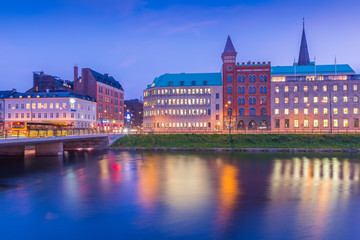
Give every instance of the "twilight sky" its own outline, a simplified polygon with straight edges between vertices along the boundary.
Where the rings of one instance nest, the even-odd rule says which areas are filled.
[[[13,0],[0,3],[0,54],[1,90],[15,88],[19,91],[27,91],[32,85],[32,72],[42,70],[49,74],[58,76],[64,79],[73,80],[73,66],[88,67],[101,73],[108,73],[118,79],[125,90],[125,99],[138,98],[142,95],[142,90],[157,76],[167,73],[192,72],[219,72],[221,65],[221,55],[228,35],[230,35],[238,53],[238,61],[272,61],[272,65],[290,65],[298,56],[302,27],[302,18],[305,17],[307,38],[311,60],[316,56],[317,64],[333,64],[335,55],[338,63],[347,63],[360,73],[360,1],[356,0],[285,0],[209,0],[205,1],[195,0],[66,0]]]

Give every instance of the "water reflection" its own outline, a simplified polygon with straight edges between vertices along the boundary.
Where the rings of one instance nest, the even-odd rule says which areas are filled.
[[[27,156],[23,159],[9,158],[0,161],[0,230],[8,233],[9,239],[20,239],[30,235],[39,238],[54,231],[58,233],[54,239],[105,238],[115,238],[119,232],[124,233],[125,239],[163,238],[190,239],[352,239],[352,234],[360,234],[356,222],[360,216],[359,197],[359,155],[317,155],[200,153],[150,153],[110,152],[70,152],[61,157],[43,157]],[[61,231],[65,226],[68,231]],[[18,227],[24,231],[16,231]],[[101,228],[101,234],[96,230]]]

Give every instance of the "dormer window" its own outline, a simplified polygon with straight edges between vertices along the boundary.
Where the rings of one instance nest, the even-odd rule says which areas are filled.
[[[184,86],[184,81],[180,81],[180,86]]]
[[[192,86],[195,86],[196,85],[196,81],[192,81]]]
[[[203,83],[203,85],[206,85],[204,86],[208,85],[207,80],[204,80]]]
[[[169,81],[168,84],[169,86],[173,86],[173,82],[171,81]]]

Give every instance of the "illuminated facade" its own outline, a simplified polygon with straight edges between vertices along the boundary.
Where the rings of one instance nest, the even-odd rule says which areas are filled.
[[[111,76],[107,74],[101,74],[89,68],[83,68],[81,77],[78,76],[78,68],[76,65],[74,68],[74,91],[80,94],[87,95],[93,98],[97,101],[97,125],[97,129],[102,130],[113,130],[117,131],[122,129],[124,122],[124,91],[120,83]]]
[[[188,74],[183,73],[179,74],[166,74],[156,78],[148,88],[144,90],[144,109],[143,126],[145,131],[167,132],[171,131],[176,132],[207,131],[220,131],[222,128],[222,82],[220,73],[202,73]]]
[[[271,110],[270,100],[271,96],[270,85],[271,70],[271,66],[270,62],[248,62],[236,63],[236,58],[237,54],[229,36],[222,56],[223,66],[222,65],[223,97],[223,103],[224,129],[228,129],[231,121],[231,128],[237,130],[270,130]]]
[[[5,119],[5,125],[6,129],[11,129],[11,122],[26,122],[47,123],[68,124],[77,129],[87,129],[95,127],[96,119],[96,103],[94,99],[90,97],[78,94],[67,92],[32,93],[20,93],[14,92],[8,97],[4,99]]]
[[[309,60],[309,55],[307,49],[305,31],[303,28],[303,32],[298,63],[294,63],[293,66],[278,66],[272,67],[271,101],[272,109],[272,128],[273,132],[326,133],[337,133],[356,132],[360,131],[359,124],[359,117],[360,75],[355,74],[354,70],[347,64],[317,65]]]

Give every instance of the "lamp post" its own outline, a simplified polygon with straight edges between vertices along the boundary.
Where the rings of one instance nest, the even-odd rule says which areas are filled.
[[[228,101],[228,106],[229,106],[227,110],[227,111],[229,118],[229,127],[228,125],[229,129],[229,133],[231,148],[233,148],[233,144],[231,132],[231,126],[232,128],[231,124],[232,114],[232,109],[230,105],[231,103],[232,102]]]

